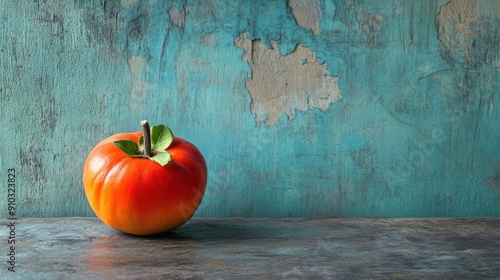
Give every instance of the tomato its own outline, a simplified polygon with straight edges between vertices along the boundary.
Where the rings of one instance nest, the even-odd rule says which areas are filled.
[[[169,145],[158,144],[157,147],[167,147],[155,151],[150,149],[151,155],[144,154],[141,141],[149,141],[146,136],[149,126],[142,132],[117,134],[103,140],[94,147],[89,154],[85,163],[83,173],[83,180],[85,192],[90,205],[98,218],[113,229],[135,235],[146,235],[162,233],[174,229],[188,221],[194,214],[201,202],[205,191],[207,180],[207,166],[204,158],[199,150],[191,143],[181,138],[170,135]],[[125,153],[117,143],[126,143],[138,149],[130,154]],[[155,152],[160,158],[164,155],[170,155],[168,162],[163,165],[154,160]],[[153,146],[155,140],[160,143],[152,128]]]

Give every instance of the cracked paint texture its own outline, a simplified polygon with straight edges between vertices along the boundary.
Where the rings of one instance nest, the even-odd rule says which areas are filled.
[[[269,125],[275,125],[280,115],[286,114],[289,120],[293,118],[296,110],[304,111],[315,108],[326,110],[330,104],[341,98],[341,94],[337,84],[338,78],[329,75],[325,64],[319,64],[314,52],[298,44],[293,52],[285,56],[280,55],[276,41],[271,41],[271,49],[267,48],[260,40],[248,40],[246,32],[235,39],[235,45],[245,50],[241,60],[248,62],[252,70],[252,74],[245,84],[252,98],[251,110],[256,116],[256,124],[264,122]]]
[[[196,216],[201,217],[255,217],[376,216],[393,217],[500,216],[500,70],[500,6],[497,0],[420,0],[416,1],[316,0],[275,0],[251,2],[243,0],[99,1],[45,1],[3,1],[0,11],[2,39],[0,43],[0,116],[4,122],[2,128],[0,170],[16,169],[18,217],[93,216],[84,194],[81,179],[82,166],[88,153],[96,143],[115,133],[140,130],[140,121],[146,119],[152,124],[167,124],[175,134],[195,144],[205,156],[209,170],[206,194]],[[7,200],[0,198],[0,209],[7,209]]]

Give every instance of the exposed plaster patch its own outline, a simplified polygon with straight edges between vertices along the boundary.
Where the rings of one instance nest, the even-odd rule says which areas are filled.
[[[439,11],[436,17],[436,26],[440,43],[441,57],[447,61],[467,65],[465,66],[474,67],[482,65],[486,63],[491,59],[496,59],[496,54],[500,48],[497,43],[500,39],[498,35],[499,31],[498,18],[486,16],[482,17],[479,12],[480,0],[452,0],[447,4],[442,6]],[[483,11],[487,14],[496,14],[493,12]]]
[[[144,69],[148,66],[148,62],[146,58],[138,56],[131,56],[128,61],[131,73],[131,86],[129,100],[130,109],[136,111],[141,111],[144,106],[144,102],[149,89],[152,88],[150,84],[141,80],[141,74]]]
[[[319,34],[319,25],[321,21],[322,17],[322,12],[319,0],[289,0],[288,5],[291,9],[296,22],[300,26],[306,29],[313,31],[314,36]]]
[[[293,118],[296,109],[303,111],[314,108],[318,108],[324,111],[328,108],[329,104],[335,102],[341,98],[341,93],[337,85],[338,78],[329,75],[325,64],[319,64],[314,52],[298,44],[293,52],[285,56],[281,56],[276,41],[271,41],[272,49],[267,48],[260,40],[248,40],[246,31],[234,40],[234,44],[244,50],[242,60],[248,62],[252,70],[252,76],[246,80],[246,87],[252,98],[251,111],[256,114],[256,120],[257,124],[264,122],[269,125],[274,125],[281,114],[285,113],[289,119]]]
[[[472,44],[476,36],[476,32],[471,28],[473,23],[477,22],[479,18],[478,9],[478,0],[460,0],[456,1],[452,0],[447,4],[441,7],[437,16],[437,21],[438,37],[444,52],[443,55],[445,59],[468,64],[472,64],[474,59],[471,52]]]
[[[215,34],[215,32],[212,32],[208,33],[202,38],[201,43],[201,47],[208,47],[212,45],[214,40]]]
[[[168,10],[170,11],[168,11],[170,18],[170,22],[182,29],[183,28],[185,23],[185,19],[189,9],[187,5],[184,5],[182,9],[179,9],[175,7]]]

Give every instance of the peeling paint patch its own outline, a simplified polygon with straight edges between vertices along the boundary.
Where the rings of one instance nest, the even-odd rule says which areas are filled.
[[[210,32],[203,37],[201,41],[201,47],[208,47],[212,45],[215,36],[215,32]]]
[[[473,64],[475,59],[472,50],[472,44],[476,36],[476,32],[472,28],[472,24],[477,22],[479,18],[478,9],[478,2],[474,0],[465,0],[453,1],[453,0],[441,7],[439,12],[437,15],[437,21],[438,37],[440,41],[443,52],[442,55],[445,59],[455,61],[460,63]]]
[[[319,35],[319,25],[321,21],[322,17],[322,12],[319,0],[310,0],[306,1],[300,0],[289,0],[288,5],[291,9],[296,22],[300,26],[308,30],[312,30],[314,35]]]
[[[251,111],[256,114],[257,125],[263,122],[268,125],[275,125],[282,114],[286,114],[292,120],[296,109],[303,111],[314,108],[318,108],[324,111],[328,108],[329,104],[335,102],[341,98],[341,93],[338,87],[338,77],[329,76],[325,64],[319,64],[314,52],[298,44],[293,52],[285,56],[281,56],[276,41],[271,41],[272,49],[267,48],[260,40],[248,40],[246,31],[234,40],[234,44],[244,50],[242,60],[248,62],[252,70],[252,76],[246,80],[246,87],[252,98]]]
[[[141,111],[144,105],[148,91],[151,87],[150,84],[141,80],[141,74],[144,69],[148,66],[148,62],[146,58],[138,56],[131,56],[128,61],[131,73],[131,86],[129,100],[131,110],[137,111]]]
[[[182,9],[175,8],[175,7],[168,10],[170,11],[168,11],[170,18],[170,22],[182,29],[183,28],[185,23],[185,19],[189,9],[187,5],[184,5]]]
[[[440,43],[441,57],[447,61],[462,64],[470,67],[474,67],[482,65],[488,62],[500,49],[497,42],[500,40],[499,34],[499,23],[498,19],[480,15],[478,6],[480,4],[478,0],[452,0],[447,4],[442,6],[436,16],[436,26]]]

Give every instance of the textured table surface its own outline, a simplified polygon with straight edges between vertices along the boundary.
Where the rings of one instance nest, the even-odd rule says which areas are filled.
[[[478,279],[483,278],[500,279],[500,218],[460,219],[349,219],[330,218],[320,219],[194,219],[173,232],[151,237],[139,237],[123,234],[110,229],[95,218],[53,218],[49,219],[16,219],[15,224],[15,272],[8,272],[9,264],[2,260],[3,271],[0,275],[2,279],[243,279],[251,278],[266,279]],[[2,230],[3,249],[8,250],[6,230]]]

